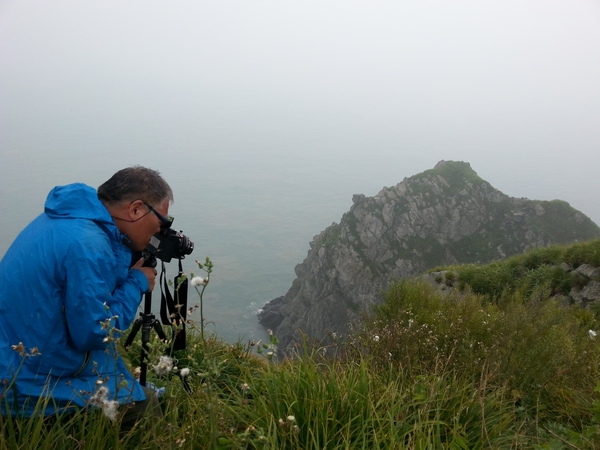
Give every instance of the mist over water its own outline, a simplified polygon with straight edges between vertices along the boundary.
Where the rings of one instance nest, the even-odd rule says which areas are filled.
[[[96,187],[121,168],[133,164],[140,164],[159,170],[174,189],[175,201],[170,210],[175,219],[173,227],[184,232],[195,244],[195,251],[184,260],[184,271],[202,275],[194,261],[211,257],[215,267],[205,294],[204,313],[209,329],[228,341],[265,338],[265,331],[257,324],[256,313],[268,301],[285,293],[294,278],[294,267],[305,258],[313,237],[340,217],[350,207],[352,194],[361,191],[373,195],[381,188],[378,164],[370,164],[361,157],[333,158],[323,149],[315,150],[307,143],[289,140],[287,135],[278,135],[274,129],[268,138],[246,134],[236,137],[229,134],[219,141],[217,135],[208,137],[172,135],[173,143],[149,138],[146,134],[120,133],[108,127],[86,138],[78,132],[90,126],[73,115],[70,128],[41,126],[33,134],[26,129],[12,128],[2,138],[6,145],[0,173],[1,210],[9,213],[0,215],[0,257],[21,229],[42,210],[47,193],[55,185],[82,182]],[[173,261],[166,265],[168,278],[176,276],[177,264]],[[189,305],[197,303],[196,291],[189,287]],[[155,314],[160,293],[157,287],[153,295]]]
[[[205,297],[204,312],[208,330],[228,341],[265,339],[265,331],[257,324],[256,313],[266,302],[287,292],[295,276],[294,267],[304,259],[314,236],[339,219],[350,207],[353,194],[375,195],[381,188],[398,183],[404,178],[433,167],[437,161],[400,151],[384,154],[375,147],[368,153],[349,146],[347,153],[336,147],[328,148],[306,139],[290,140],[287,134],[278,135],[274,129],[269,136],[245,134],[241,136],[227,135],[221,140],[214,134],[202,140],[197,134],[172,136],[173,144],[141,134],[114,132],[108,127],[83,143],[78,131],[84,126],[73,117],[73,128],[49,129],[30,134],[15,128],[3,138],[12,150],[4,152],[0,176],[0,211],[0,256],[21,229],[42,210],[47,193],[53,186],[79,181],[96,187],[121,168],[133,164],[140,164],[159,170],[171,185],[175,194],[175,201],[170,210],[175,219],[173,227],[184,232],[195,244],[195,251],[184,260],[184,271],[202,275],[194,261],[210,256],[215,266]],[[175,261],[165,265],[169,279],[177,275],[177,265]],[[189,287],[189,307],[197,303],[196,291]],[[153,293],[154,311],[158,315],[159,288]],[[493,176],[486,178],[494,185]],[[200,320],[197,313],[191,318]]]

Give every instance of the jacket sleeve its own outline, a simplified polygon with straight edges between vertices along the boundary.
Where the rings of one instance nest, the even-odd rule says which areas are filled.
[[[140,270],[129,270],[128,265],[113,250],[109,240],[101,236],[94,245],[79,239],[70,246],[63,268],[66,272],[64,313],[69,333],[75,347],[82,351],[102,349],[106,348],[106,339],[112,333],[126,330],[133,321],[143,294],[148,290],[148,281]]]

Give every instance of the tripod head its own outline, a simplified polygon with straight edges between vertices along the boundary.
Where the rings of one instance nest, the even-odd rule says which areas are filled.
[[[157,260],[156,256],[146,249],[142,251],[141,255],[144,260],[144,262],[143,267],[147,267],[156,268],[157,264]]]

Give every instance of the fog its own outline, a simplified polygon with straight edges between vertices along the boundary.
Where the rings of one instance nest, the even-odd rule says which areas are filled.
[[[182,160],[181,172],[193,170],[198,179],[228,167],[211,165],[217,153],[227,153],[230,164],[243,164],[246,172],[263,179],[265,159],[276,172],[292,165],[310,183],[348,179],[348,200],[354,192],[373,196],[378,189],[430,168],[441,159],[468,161],[480,176],[508,195],[544,200],[563,199],[599,223],[600,162],[600,3],[594,0],[422,1],[209,1],[0,0],[0,20],[0,178],[20,173],[20,183],[31,184],[40,173],[59,184],[70,182],[62,168],[67,160],[79,178],[104,181],[110,174],[89,165],[89,154],[120,152],[111,169],[149,160],[159,171],[166,158]],[[339,178],[316,175],[306,161]],[[6,194],[0,205],[9,206]]]
[[[440,160],[467,161],[484,180],[508,195],[540,200],[563,199],[600,224],[600,160],[600,3],[596,0],[510,0],[487,2],[473,0],[291,1],[17,0],[0,0],[0,257],[24,225],[41,212],[46,194],[53,186],[78,181],[98,186],[117,170],[136,163],[160,170],[174,189],[176,225],[197,244],[192,258],[212,257],[215,267],[204,311],[225,339],[262,336],[254,314],[266,302],[285,293],[294,278],[293,267],[305,258],[310,240],[350,208],[353,194],[375,195],[379,190],[432,167]]]

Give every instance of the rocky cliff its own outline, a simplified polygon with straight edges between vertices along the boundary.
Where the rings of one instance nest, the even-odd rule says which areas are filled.
[[[297,276],[286,294],[267,303],[259,314],[259,323],[276,334],[280,341],[280,352],[286,353],[302,340],[302,336],[326,343],[332,333],[342,335],[348,332],[353,322],[359,319],[361,313],[382,299],[381,292],[394,280],[419,275],[436,266],[469,263],[483,263],[520,253],[536,247],[600,238],[600,228],[587,217],[564,201],[538,201],[506,196],[479,177],[466,162],[441,161],[432,169],[404,180],[395,186],[383,189],[375,196],[354,195],[351,210],[344,214],[339,224],[334,223],[313,239],[306,259],[294,269]]]

